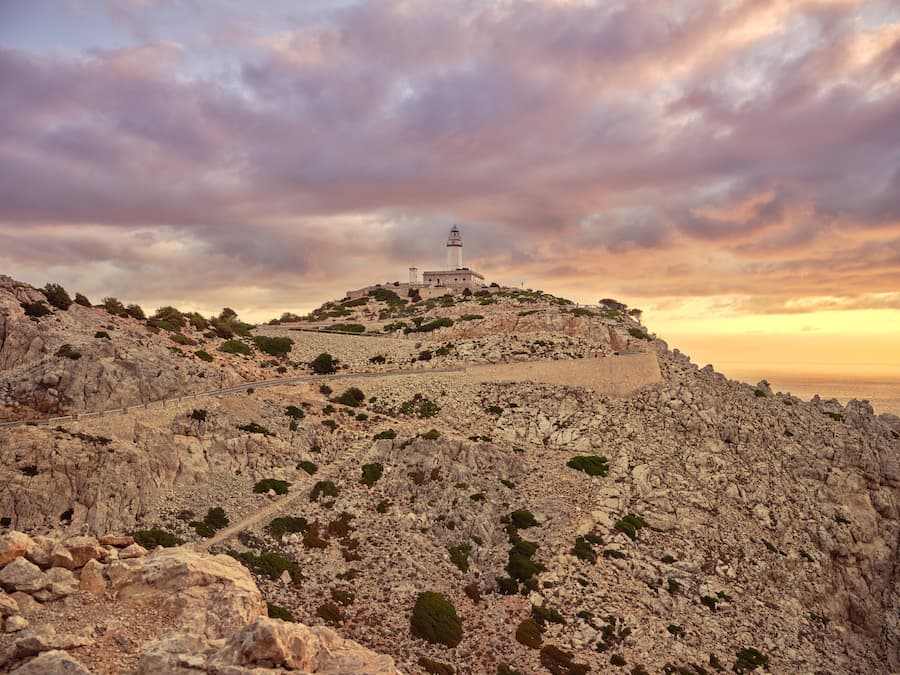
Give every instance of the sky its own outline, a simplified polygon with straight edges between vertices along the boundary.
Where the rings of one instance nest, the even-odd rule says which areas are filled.
[[[820,369],[844,365],[900,374],[900,3],[895,0],[454,0],[308,0],[296,2],[220,0],[0,0],[0,272],[39,286],[51,280],[98,301],[108,294],[150,309],[167,304],[211,314],[228,305],[248,320],[266,320],[287,311],[303,312],[369,283],[407,279],[407,267],[442,268],[448,227],[460,225],[466,263],[497,283],[541,289],[588,305],[609,296],[643,310],[646,325],[699,362],[772,362]]]

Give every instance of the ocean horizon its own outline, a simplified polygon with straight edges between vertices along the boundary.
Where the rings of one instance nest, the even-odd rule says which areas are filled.
[[[834,371],[820,370],[813,371],[805,366],[781,364],[767,366],[760,364],[741,362],[723,362],[714,365],[715,369],[730,378],[754,385],[764,379],[768,381],[773,391],[791,394],[807,401],[817,395],[824,400],[836,399],[845,406],[852,399],[867,400],[872,406],[876,414],[888,413],[900,415],[900,374],[891,372],[880,373],[874,368],[863,368],[861,372],[854,374],[839,366]]]

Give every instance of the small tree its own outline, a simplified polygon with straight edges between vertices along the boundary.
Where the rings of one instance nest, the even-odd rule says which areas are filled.
[[[89,307],[93,307],[90,301],[87,297],[80,293],[76,293],[74,303],[82,306]]]
[[[180,328],[186,326],[186,318],[180,311],[173,307],[169,306],[158,308],[153,318],[159,321],[167,322]]]
[[[314,373],[322,375],[335,373],[337,362],[329,353],[321,353],[309,364]]]
[[[42,290],[50,305],[62,310],[66,310],[72,305],[72,300],[67,292],[61,285],[54,283],[48,283]]]
[[[136,304],[129,304],[126,308],[127,314],[133,318],[140,320],[145,320],[146,317],[144,312],[140,306]]]
[[[104,309],[109,313],[118,316],[127,316],[127,312],[125,307],[121,301],[114,297],[105,297],[102,302]]]

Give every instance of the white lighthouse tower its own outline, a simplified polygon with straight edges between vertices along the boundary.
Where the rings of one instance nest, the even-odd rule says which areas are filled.
[[[462,269],[462,242],[460,233],[458,228],[454,225],[451,229],[447,242],[447,266],[448,270],[455,270]]]

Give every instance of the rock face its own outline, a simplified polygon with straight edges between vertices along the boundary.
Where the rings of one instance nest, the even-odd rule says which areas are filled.
[[[30,661],[10,672],[19,675],[91,675],[89,671],[76,660],[63,651],[59,650],[50,650],[42,653]]]
[[[394,675],[399,673],[390,657],[377,654],[352,641],[343,639],[331,629],[310,627],[276,619],[260,618],[222,641],[212,641],[188,634],[176,634],[147,647],[141,659],[138,671],[139,675],[154,675],[158,673],[229,673],[235,675],[251,675],[261,669],[310,673],[353,675]]]
[[[184,358],[169,348],[175,346],[163,331],[155,335],[142,323],[131,318],[114,316],[101,309],[72,304],[67,310],[54,309],[50,315],[38,318],[27,317],[21,303],[48,302],[41,291],[0,274],[0,406],[42,412],[80,411],[131,405],[183,394],[188,390],[206,390],[237,383],[241,379],[233,369],[218,367],[195,358]]]
[[[0,535],[0,567],[16,558],[24,556],[33,542],[29,536],[21,532],[16,531],[12,531]]]
[[[109,568],[110,590],[116,599],[138,605],[154,605],[176,615],[176,624],[212,639],[223,637],[266,613],[266,605],[256,585],[246,568],[228,555],[208,556],[183,547],[161,550],[151,556],[113,562]]]

